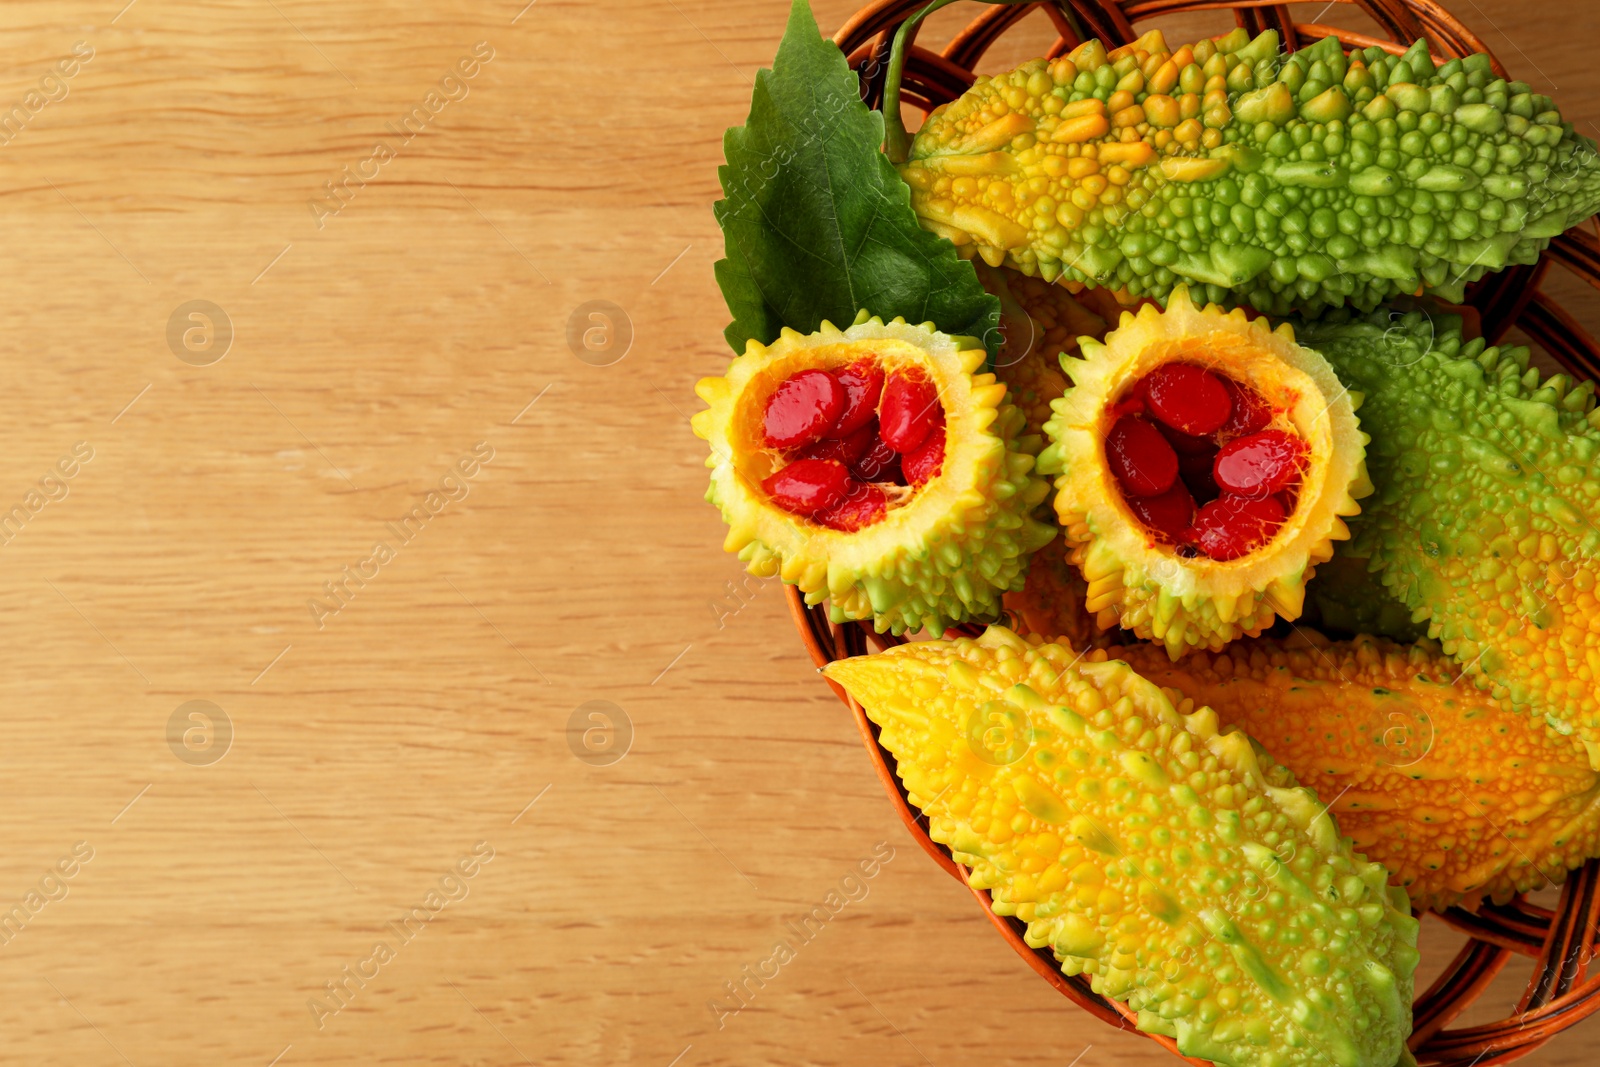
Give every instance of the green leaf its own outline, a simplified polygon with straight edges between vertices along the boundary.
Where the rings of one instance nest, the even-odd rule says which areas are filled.
[[[715,265],[715,275],[734,319],[724,333],[735,352],[742,353],[749,338],[770,344],[784,327],[813,333],[824,319],[846,329],[861,308],[887,321],[900,315],[913,324],[931,321],[943,332],[983,338],[992,356],[999,346],[999,301],[984,291],[971,264],[960,259],[953,244],[920,228],[911,207],[909,190],[882,153],[884,120],[860,100],[858,79],[837,47],[822,37],[805,0],[796,0],[772,69],[758,72],[747,125],[728,130],[723,140],[727,164],[718,170],[725,199],[717,201],[714,212],[724,232],[726,257]]]

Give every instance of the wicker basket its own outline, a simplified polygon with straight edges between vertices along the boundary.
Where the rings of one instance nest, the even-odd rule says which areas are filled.
[[[1600,1008],[1600,976],[1588,974],[1600,928],[1600,859],[1568,875],[1554,911],[1517,897],[1504,906],[1456,907],[1437,917],[1469,938],[1437,980],[1416,998],[1410,1047],[1421,1066],[1488,1067],[1520,1058]],[[977,62],[1000,35],[1038,7],[1045,9],[1061,36],[1047,54],[1062,55],[1090,36],[1121,45],[1138,37],[1134,23],[1158,16],[1205,10],[1231,10],[1238,24],[1253,33],[1274,28],[1291,49],[1334,35],[1348,47],[1380,46],[1396,54],[1423,35],[1440,61],[1489,49],[1433,0],[1334,0],[1365,11],[1382,36],[1370,36],[1320,24],[1293,22],[1286,5],[1260,0],[1058,0],[1054,3],[988,7],[954,37],[941,54],[913,44],[908,50],[901,99],[925,110],[953,99],[969,88]],[[1543,347],[1551,359],[1578,379],[1600,379],[1600,346],[1539,287],[1553,262],[1600,288],[1600,239],[1587,227],[1557,237],[1538,263],[1490,275],[1469,290],[1467,303],[1479,313],[1483,335],[1495,344],[1514,326]],[[878,0],[856,13],[833,37],[862,78],[868,105],[880,107],[891,40],[898,25],[923,7],[926,0]],[[996,928],[1037,973],[1076,1004],[1111,1025],[1136,1032],[1131,1011],[1093,992],[1086,977],[1065,977],[1048,951],[1031,949],[1023,941],[1024,923],[993,913],[987,891],[971,890]],[[862,624],[831,625],[824,607],[807,608],[794,586],[785,586],[795,623],[816,665],[901,643]],[[966,886],[966,873],[944,847],[932,841],[899,781],[894,760],[877,742],[877,728],[839,686],[830,683],[852,712],[880,779],[908,830],[930,857]],[[1514,953],[1534,959],[1533,973],[1512,1015],[1499,1022],[1452,1030],[1444,1029],[1483,993]],[[1146,1035],[1178,1056],[1170,1038]]]

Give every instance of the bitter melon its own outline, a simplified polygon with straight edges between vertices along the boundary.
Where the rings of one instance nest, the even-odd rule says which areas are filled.
[[[1468,678],[1515,710],[1540,716],[1561,733],[1576,734],[1600,769],[1600,589],[1600,527],[1600,435],[1592,382],[1574,383],[1564,374],[1545,378],[1529,366],[1527,349],[1486,347],[1481,339],[1463,342],[1456,316],[1379,312],[1361,316],[1340,312],[1296,327],[1302,340],[1322,351],[1345,384],[1366,394],[1361,425],[1371,436],[1368,465],[1376,491],[1365,503],[1346,551],[1373,561],[1385,585],[1461,665]]]
[[[1423,40],[1396,58],[1375,45],[1346,56],[1334,35],[1284,57],[1273,30],[1254,38],[1237,31],[1171,51],[1158,30],[1110,52],[1094,40],[1053,61],[1037,59],[996,77],[981,76],[962,97],[930,114],[901,169],[923,225],[992,264],[1162,299],[1179,283],[1202,285],[1210,302],[1240,302],[1275,315],[1347,304],[1366,309],[1421,287],[1459,303],[1464,285],[1508,264],[1532,263],[1551,238],[1600,209],[1600,167],[1592,140],[1574,132],[1548,97],[1494,76],[1488,56],[1475,55],[1436,66]]]
[[[1067,645],[1026,641],[998,626],[978,639],[913,643],[828,665],[824,673],[847,689],[881,728],[880,742],[893,754],[911,801],[928,816],[930,835],[970,869],[970,884],[989,890],[995,911],[1026,922],[1028,945],[1051,948],[1066,974],[1087,974],[1095,991],[1129,1003],[1142,1030],[1174,1037],[1182,1053],[1240,1067],[1340,1064],[1344,1067],[1393,1067],[1408,1035],[1417,923],[1382,867],[1354,855],[1320,802],[1239,733],[1223,735],[1211,710],[1180,714],[1164,692],[1120,661],[1085,662]]]
[[[1295,343],[1294,331],[1212,306],[1198,310],[1180,286],[1163,312],[1147,304],[1099,343],[1085,339],[1080,358],[1061,361],[1072,382],[1045,428],[1051,443],[1040,456],[1039,471],[1056,476],[1055,507],[1064,536],[1089,586],[1088,606],[1104,629],[1117,625],[1164,644],[1174,659],[1192,646],[1217,648],[1241,634],[1257,634],[1278,615],[1293,621],[1301,613],[1305,583],[1348,531],[1343,520],[1361,511],[1355,500],[1371,491],[1364,465],[1365,439],[1354,412],[1362,397],[1344,388],[1318,354]],[[1228,482],[1226,456],[1257,443],[1291,449],[1273,456],[1289,481],[1251,489]],[[1164,481],[1126,467],[1130,462],[1156,468],[1164,460]],[[1155,392],[1154,383],[1179,376],[1177,395]],[[1209,388],[1216,403],[1195,405]]]
[[[1388,868],[1416,907],[1437,909],[1484,896],[1502,903],[1513,894],[1561,883],[1567,870],[1600,853],[1600,780],[1581,745],[1527,716],[1510,713],[1467,684],[1454,685],[1460,667],[1427,645],[1402,646],[1368,636],[1337,644],[1304,629],[1285,641],[1262,639],[1237,642],[1220,654],[1194,653],[1175,665],[1153,646],[1137,644],[1109,650],[1152,681],[1193,701],[1215,710],[1224,726],[1241,728],[1323,800],[1360,853]]]
[[[843,332],[827,322],[810,336],[786,329],[770,347],[753,340],[722,376],[702,379],[695,388],[709,408],[692,417],[693,430],[710,444],[708,500],[719,507],[729,528],[724,547],[746,561],[752,575],[777,576],[801,589],[809,605],[827,599],[832,620],[873,619],[878,632],[928,629],[936,634],[957,621],[998,617],[1003,591],[1023,586],[1027,557],[1055,532],[1031,516],[1049,488],[1032,470],[1039,441],[1021,434],[1023,420],[991,373],[979,373],[986,351],[969,338],[954,337],[897,319],[887,324],[864,313]]]
[[[1047,640],[1059,641],[1077,649],[1112,647],[1122,631],[1101,629],[1086,606],[1088,589],[1079,571],[1068,559],[1069,550],[1063,539],[1057,537],[1031,556],[1024,586],[1021,591],[1007,593],[1004,598],[1005,608],[1018,620],[1017,633],[1038,635]]]
[[[1412,621],[1410,610],[1384,586],[1380,577],[1371,570],[1369,560],[1345,554],[1336,546],[1334,557],[1318,566],[1315,577],[1307,584],[1304,621],[1325,631],[1349,636],[1364,635],[1387,637],[1404,645],[1426,636],[1427,626]]]
[[[1077,354],[1081,335],[1101,339],[1109,329],[1106,320],[1080,303],[1064,288],[1012,271],[979,266],[978,275],[986,290],[1000,298],[1005,341],[992,365],[997,378],[1008,387],[1008,399],[1024,413],[1028,433],[1042,436],[1044,424],[1051,418],[1051,403],[1062,395],[1067,385],[1058,357]]]

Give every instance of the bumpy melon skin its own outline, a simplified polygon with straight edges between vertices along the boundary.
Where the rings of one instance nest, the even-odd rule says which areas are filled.
[[[1214,302],[1237,302],[1274,315],[1350,304],[1365,309],[1423,288],[1458,302],[1464,285],[1511,264],[1533,263],[1550,239],[1600,209],[1600,161],[1593,143],[1526,84],[1495,78],[1488,55],[1467,56],[1436,67],[1424,40],[1397,58],[1376,45],[1347,54],[1333,35],[1284,57],[1274,30],[1250,40],[1243,30],[1172,51],[1157,30],[1110,52],[1094,40],[1055,60],[1033,59],[1004,74],[979,76],[966,94],[929,114],[900,169],[922,225],[995,266],[1162,299],[1177,284],[1203,285]]]
[[[993,362],[994,374],[1008,389],[1008,399],[1023,411],[1028,433],[1042,437],[1044,425],[1052,415],[1050,404],[1061,395],[1068,384],[1058,357],[1078,354],[1080,336],[1102,339],[1109,328],[1105,319],[1079,302],[1065,288],[1009,270],[991,268],[978,263],[978,276],[985,289],[1001,300],[1005,341]]]
[[[1370,560],[1346,554],[1337,545],[1333,558],[1319,565],[1315,577],[1307,584],[1305,620],[1324,630],[1350,635],[1377,636],[1408,644],[1426,636],[1427,626],[1411,620],[1411,611],[1384,586],[1381,577],[1372,570]]]
[[[1026,921],[1029,945],[1051,948],[1066,974],[1089,974],[1093,988],[1134,1008],[1140,1029],[1173,1037],[1182,1053],[1240,1067],[1392,1067],[1408,1035],[1417,928],[1403,891],[1388,887],[1385,869],[1354,854],[1321,803],[1239,733],[1221,734],[1213,711],[1180,714],[1164,692],[1119,661],[1091,662],[1066,645],[1024,640],[998,626],[979,639],[915,643],[831,664],[825,673],[848,690],[881,728],[880,741],[894,756],[911,801],[929,817],[929,833],[970,870],[970,884],[990,891],[995,911]]]
[[[1482,339],[1463,343],[1457,317],[1379,312],[1359,317],[1340,312],[1296,330],[1326,355],[1343,381],[1367,394],[1361,420],[1372,438],[1369,461],[1376,493],[1366,501],[1346,551],[1373,560],[1385,585],[1460,664],[1469,678],[1514,710],[1542,717],[1562,733],[1574,734],[1589,748],[1593,765],[1600,769],[1600,574],[1600,432],[1591,382],[1575,386],[1563,375],[1545,378],[1529,367],[1526,348],[1485,348]]]
[[[1452,685],[1460,668],[1428,643],[1405,646],[1365,636],[1338,644],[1304,629],[1290,639],[1238,641],[1221,654],[1196,653],[1173,665],[1152,645],[1134,645],[1110,651],[1152,681],[1173,691],[1181,711],[1203,704],[1215,710],[1225,727],[1241,728],[1325,802],[1361,853],[1387,867],[1416,907],[1436,910],[1485,897],[1504,903],[1512,894],[1559,884],[1573,867],[1600,853],[1600,780],[1581,745],[1527,716],[1506,712],[1491,697],[1465,685]]]
[[[1061,369],[1060,356],[1078,353],[1080,337],[1103,338],[1108,330],[1107,320],[1091,310],[1064,287],[1011,271],[974,263],[983,286],[1001,300],[1005,341],[993,364],[996,378],[1008,386],[1008,399],[1022,410],[1029,434],[1043,438],[1043,427],[1052,415],[1051,405],[1070,384]],[[1079,647],[1110,645],[1115,631],[1100,631],[1085,606],[1087,591],[1080,574],[1068,561],[1063,540],[1057,536],[1031,557],[1023,590],[1006,593],[1004,600],[1007,611],[1021,616],[1020,631],[1063,637]],[[1048,501],[1041,508],[1041,518],[1054,524],[1054,508]],[[1107,294],[1098,293],[1088,298],[1104,304]]]
[[[1067,543],[1089,586],[1089,605],[1104,629],[1116,625],[1163,644],[1174,659],[1195,646],[1216,650],[1240,635],[1257,635],[1279,615],[1292,621],[1301,614],[1305,585],[1318,565],[1332,556],[1333,542],[1350,536],[1343,519],[1360,513],[1356,499],[1371,492],[1364,461],[1365,438],[1354,413],[1362,398],[1343,387],[1321,356],[1295,343],[1293,331],[1212,306],[1197,309],[1180,286],[1164,313],[1149,305],[1125,316],[1103,344],[1085,340],[1081,358],[1061,360],[1073,385],[1053,406],[1054,415],[1045,427],[1051,443],[1040,456],[1039,471],[1056,476],[1055,508]],[[1183,559],[1170,546],[1159,544],[1128,509],[1105,459],[1104,439],[1111,426],[1107,412],[1153,369],[1174,359],[1209,365],[1247,383],[1276,407],[1288,408],[1288,423],[1311,448],[1295,511],[1267,544],[1238,560]]]
[[[1004,595],[1005,608],[1018,620],[1017,633],[1037,635],[1047,640],[1059,641],[1078,649],[1113,647],[1121,630],[1102,630],[1086,607],[1088,588],[1078,570],[1068,559],[1068,548],[1062,539],[1056,538],[1031,557],[1023,590]]]
[[[1003,591],[1023,586],[1028,556],[1056,533],[1030,515],[1048,493],[1048,484],[1032,472],[1039,441],[1021,434],[1024,421],[992,374],[978,372],[986,352],[970,338],[957,338],[898,319],[888,323],[861,313],[856,324],[842,331],[827,322],[810,336],[787,329],[770,347],[753,340],[722,376],[701,379],[695,391],[710,407],[691,418],[694,432],[710,444],[708,500],[719,508],[730,529],[723,546],[745,561],[752,575],[778,576],[799,588],[810,605],[828,599],[832,621],[872,619],[878,632],[942,631],[956,622],[997,617]],[[887,367],[920,366],[938,384],[946,420],[946,449],[942,472],[877,524],[849,533],[822,527],[772,505],[759,486],[774,468],[775,458],[761,447],[761,420],[766,398],[779,382],[804,368],[839,368],[871,353]]]

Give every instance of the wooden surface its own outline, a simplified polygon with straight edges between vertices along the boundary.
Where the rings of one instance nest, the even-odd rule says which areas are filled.
[[[27,520],[0,547],[0,813],[0,914],[21,905],[21,931],[0,933],[0,1040],[6,1062],[96,1064],[1053,1064],[1167,1063],[1154,1047],[1081,1016],[1012,956],[963,891],[909,844],[880,793],[846,714],[809,668],[775,587],[743,578],[703,493],[702,447],[688,429],[694,379],[724,366],[723,309],[710,273],[721,244],[710,214],[722,129],[743,119],[754,70],[771,59],[787,6],[779,0],[738,3],[327,3],[14,0],[0,8],[0,101],[24,104],[24,125],[0,147],[0,384],[0,507]],[[1592,134],[1600,106],[1593,5],[1520,2],[1464,0],[1456,8],[1524,76]],[[634,340],[618,363],[568,348],[568,316],[593,299],[624,309]],[[494,52],[409,142],[391,132],[481,40]],[[194,299],[221,307],[234,333],[224,357],[198,333],[169,347],[169,318]],[[168,720],[196,699],[220,707],[234,733],[172,739]],[[568,733],[573,713],[592,700],[612,702],[632,724],[625,757],[620,733]],[[1594,1024],[1526,1062],[1586,1064],[1600,1045]],[[493,458],[445,495],[427,497],[474,447]],[[1047,43],[1038,17],[994,62],[1014,62]],[[326,189],[348,169],[371,176],[330,216]],[[69,80],[40,83],[80,40],[94,53]],[[406,542],[389,526],[419,506],[427,522]],[[41,485],[80,441],[92,459]],[[826,0],[817,16],[831,30],[852,4]],[[788,924],[822,906],[808,940]],[[1452,940],[1429,923],[1432,963]],[[1185,25],[1220,33],[1215,12]],[[348,580],[342,607],[324,588]]]

